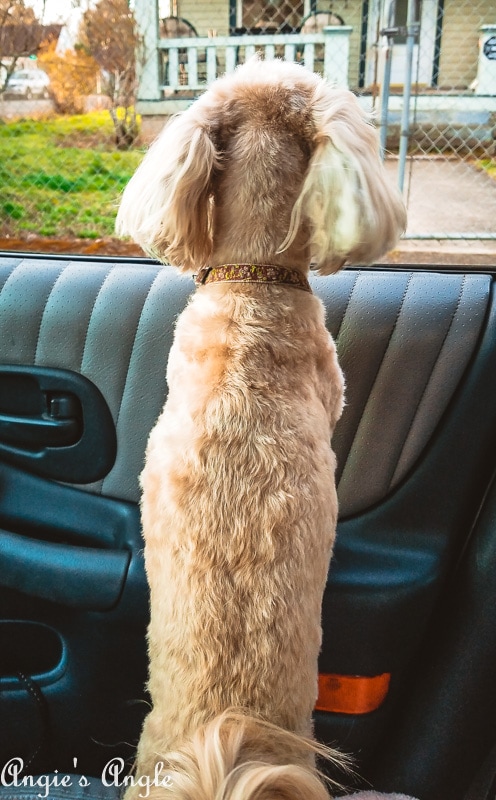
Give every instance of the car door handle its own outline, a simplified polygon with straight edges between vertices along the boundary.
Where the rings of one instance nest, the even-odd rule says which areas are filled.
[[[117,452],[117,441],[114,421],[107,403],[98,387],[83,375],[68,370],[48,367],[13,365],[0,365],[0,460],[19,467],[46,478],[74,484],[87,484],[99,480],[108,474],[114,463]]]
[[[48,415],[42,415],[37,417],[0,414],[0,440],[4,443],[27,449],[34,449],[46,447],[60,447],[69,446],[76,443],[81,435],[81,424],[77,418],[55,418]]]
[[[127,550],[116,550],[77,546],[34,539],[0,529],[0,586],[22,592],[28,595],[74,608],[97,611],[109,610],[117,604],[124,586],[132,554]]]

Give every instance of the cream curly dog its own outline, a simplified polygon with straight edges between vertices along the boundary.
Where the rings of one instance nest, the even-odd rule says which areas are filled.
[[[142,511],[147,575],[151,592],[151,619],[148,633],[152,706],[139,743],[136,776],[154,776],[152,795],[176,800],[321,799],[329,796],[316,771],[311,717],[317,694],[317,659],[321,642],[321,603],[334,539],[337,508],[330,437],[343,408],[343,380],[321,302],[311,292],[306,277],[311,261],[322,275],[336,271],[346,261],[371,262],[392,246],[406,223],[402,200],[387,183],[377,152],[376,134],[351,92],[335,89],[302,67],[280,61],[251,61],[217,82],[183,114],[173,119],[153,145],[124,192],[117,222],[118,233],[130,235],[148,251],[182,270],[197,272],[198,287],[178,321],[168,366],[169,397],[149,440],[142,480]]]

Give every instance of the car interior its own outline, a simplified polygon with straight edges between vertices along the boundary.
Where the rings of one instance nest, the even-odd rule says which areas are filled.
[[[312,290],[322,299],[346,380],[346,408],[333,437],[341,517],[323,605],[323,640],[315,731],[319,739],[354,756],[357,787],[404,793],[423,800],[484,800],[494,791],[496,620],[496,331],[495,273],[490,268],[377,266],[365,269],[348,268],[331,277],[311,277]],[[0,719],[0,765],[21,757],[28,774],[63,772],[99,776],[110,759],[122,758],[130,769],[146,708],[148,597],[143,561],[138,484],[147,438],[167,396],[166,367],[176,319],[194,288],[193,280],[151,260],[4,253],[0,255]]]

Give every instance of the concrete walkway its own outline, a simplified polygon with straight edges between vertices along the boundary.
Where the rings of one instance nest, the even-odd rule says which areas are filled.
[[[486,172],[463,160],[424,156],[420,156],[408,161],[406,165],[404,195],[408,211],[407,236],[421,235],[421,239],[403,239],[397,249],[383,261],[395,263],[408,260],[413,263],[447,263],[496,265],[496,240],[474,239],[477,234],[496,234],[496,180],[490,177]],[[386,167],[393,181],[397,182],[398,158],[391,158],[386,161]],[[461,240],[445,238],[464,234],[473,238]]]

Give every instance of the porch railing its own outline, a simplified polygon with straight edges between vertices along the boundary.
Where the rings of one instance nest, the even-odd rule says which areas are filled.
[[[227,36],[157,39],[155,52],[159,54],[159,59],[148,58],[141,75],[139,100],[157,100],[169,97],[182,90],[198,91],[203,89],[220,75],[233,72],[237,65],[245,61],[257,52],[265,58],[281,57],[288,61],[303,63],[310,70],[319,72],[336,85],[343,87],[348,87],[349,41],[352,28],[348,26],[329,26],[320,33]]]

